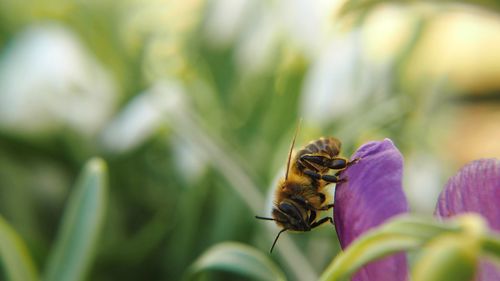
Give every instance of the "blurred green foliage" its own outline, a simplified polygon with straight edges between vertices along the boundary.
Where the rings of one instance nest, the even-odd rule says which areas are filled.
[[[105,213],[107,188],[106,165],[101,159],[96,158],[89,161],[85,167],[66,206],[58,235],[46,265],[43,280],[83,280],[86,272],[94,260],[95,250]],[[4,271],[9,280],[39,280],[37,272],[30,253],[23,240],[11,226],[0,217],[1,222],[0,231],[0,256]]]
[[[414,20],[407,24],[408,40],[381,62],[366,55],[363,25],[371,10],[385,3],[363,6],[364,13],[334,17],[340,6],[335,1],[318,4],[278,1],[215,0],[165,1],[84,1],[48,0],[26,1],[4,0],[0,4],[0,213],[26,243],[36,268],[45,269],[54,248],[61,252],[59,225],[73,219],[64,210],[65,203],[73,192],[70,187],[88,159],[98,154],[108,163],[109,181],[105,218],[87,280],[178,280],[185,277],[191,264],[210,247],[223,241],[237,241],[267,251],[277,229],[268,230],[253,217],[268,213],[270,198],[267,194],[285,161],[290,140],[299,118],[305,118],[298,139],[299,144],[323,135],[335,135],[342,138],[346,157],[365,141],[390,137],[408,157],[407,169],[412,176],[407,188],[411,196],[415,186],[427,186],[426,192],[412,202],[417,210],[429,213],[448,171],[440,166],[451,161],[437,152],[443,149],[443,125],[455,116],[449,107],[457,93],[466,95],[476,90],[459,88],[445,75],[412,77],[417,84],[408,82],[407,68],[412,69],[411,58],[428,23],[451,4],[428,4],[423,8],[412,3],[396,5],[402,14],[411,12]],[[278,246],[280,255],[272,256],[290,280],[316,278],[338,251],[334,230],[325,227],[312,233],[284,237]],[[236,276],[218,272],[205,272],[198,276],[210,280],[233,280]],[[386,42],[385,34],[377,34],[380,42]],[[10,276],[4,266],[0,266],[2,275]],[[467,14],[469,7],[457,6]]]

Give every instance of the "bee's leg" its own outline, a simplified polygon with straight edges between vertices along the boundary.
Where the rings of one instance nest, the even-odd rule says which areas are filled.
[[[314,164],[314,163],[302,160],[302,157],[300,157],[298,161],[297,161],[299,165],[297,166],[301,167],[302,172],[303,171],[307,169],[311,170],[312,171],[318,172],[320,168],[318,164]]]
[[[321,179],[321,175],[313,171],[309,170],[304,170],[303,173],[308,176],[315,180],[319,180]]]
[[[353,159],[354,160],[348,162],[347,165],[347,167],[346,168],[360,161],[361,159],[361,157],[360,157]]]
[[[350,165],[350,161],[349,163],[348,159],[341,157],[335,157],[331,159],[328,159],[331,161],[329,162],[327,167],[331,169],[338,170],[342,170],[346,168]]]
[[[306,167],[317,166],[328,168],[331,161],[332,160],[324,156],[318,155],[305,154],[301,156],[300,156],[298,160],[301,163]],[[313,169],[316,170],[318,169]]]
[[[329,168],[339,170],[343,170],[354,164],[358,162],[361,158],[356,158],[351,161],[348,160],[348,159],[341,157],[335,157],[331,159],[332,161],[330,166],[329,167]]]
[[[299,160],[306,166],[320,165],[320,166],[336,170],[343,170],[352,165],[358,162],[361,158],[357,158],[351,161],[345,158],[341,157],[336,157],[330,158],[325,156],[317,155],[312,155],[306,154],[301,156]],[[306,163],[309,164],[310,165],[306,165]]]
[[[355,158],[355,159],[347,163],[347,164],[346,168],[352,165],[353,164],[357,163],[361,158]],[[334,174],[334,176],[339,177],[340,175],[345,169],[338,171]],[[344,176],[344,177],[338,180],[341,182],[345,182],[347,181],[347,177]]]
[[[342,179],[335,175],[322,175],[322,180],[323,180],[330,183],[339,183],[346,182],[346,179],[342,178]]]
[[[312,224],[316,218],[316,211],[312,211],[311,209],[310,214],[308,221],[309,224]]]
[[[312,212],[316,211],[317,209],[312,205],[304,198],[301,196],[292,196],[292,199],[300,204],[305,208],[311,211]]]
[[[334,204],[332,203],[330,204],[329,204],[325,206],[324,206],[317,210],[325,211],[330,209],[334,207]]]
[[[313,179],[317,180],[321,180],[320,179],[330,183],[338,183],[346,181],[343,179],[339,179],[337,175],[322,175],[309,170],[304,170],[304,173]]]
[[[319,155],[314,155],[306,154],[301,156],[299,160],[303,163],[305,164],[306,163],[310,165],[319,165],[319,166],[331,169],[338,170],[345,169],[348,165],[348,161],[346,158],[340,157],[336,157],[330,158],[325,156]]]
[[[311,224],[311,229],[315,228],[323,224],[328,221],[333,225],[334,223],[332,217],[325,217]]]
[[[342,172],[348,167],[360,161],[362,159],[360,158],[355,158],[354,160],[347,162],[347,164],[345,168],[339,171],[338,171],[334,174],[335,176],[339,177]],[[343,179],[339,179],[342,181],[347,181],[347,178],[341,178]]]

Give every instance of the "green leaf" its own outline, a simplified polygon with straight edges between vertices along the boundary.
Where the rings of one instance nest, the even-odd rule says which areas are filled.
[[[416,248],[420,246],[430,239],[444,232],[455,232],[460,230],[459,225],[454,223],[444,224],[437,223],[433,221],[407,215],[403,215],[393,219],[383,225],[368,232],[355,241],[343,252],[338,255],[327,268],[319,279],[322,280],[346,280],[363,266],[367,263],[395,253]]]
[[[30,281],[39,280],[36,268],[28,250],[23,240],[1,215],[0,218],[0,260],[3,268],[8,280],[13,281]]]
[[[261,280],[285,280],[285,277],[283,273],[267,256],[253,248],[240,243],[226,242],[217,245],[209,249],[201,256],[197,260],[191,267],[190,276],[192,278],[201,272],[209,270],[222,270],[240,274],[249,277]]]
[[[480,251],[480,241],[479,237],[474,237],[465,233],[457,234],[443,234],[432,240],[426,245],[412,269],[412,281],[466,281],[473,280],[477,268],[478,258]]]
[[[497,235],[488,234],[483,238],[482,245],[482,250],[487,254],[491,256],[497,258],[495,259],[500,260],[500,237]]]
[[[51,253],[47,269],[44,276],[44,280],[49,281],[61,281],[59,280],[71,281],[82,280],[94,257],[95,247],[103,221],[105,214],[107,187],[107,170],[105,162],[97,157],[88,161],[70,197],[65,210],[59,230],[58,235]]]
[[[380,227],[381,230],[389,232],[417,237],[423,240],[429,240],[436,236],[445,232],[457,233],[462,231],[463,226],[456,220],[451,220],[444,223],[443,222],[434,220],[434,218],[424,218],[412,215],[402,215],[392,219],[381,226]]]
[[[379,232],[364,236],[349,246],[346,251],[339,254],[327,268],[320,278],[320,280],[347,280],[363,266],[367,263],[398,252],[418,247],[421,243],[420,239],[399,234],[383,233]]]

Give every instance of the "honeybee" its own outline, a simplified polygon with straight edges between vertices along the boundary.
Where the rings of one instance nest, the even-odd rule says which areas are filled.
[[[317,220],[317,212],[329,210],[334,207],[330,193],[325,188],[331,183],[339,183],[347,180],[339,177],[339,173],[360,159],[350,161],[346,158],[339,156],[341,148],[341,143],[337,138],[331,137],[323,137],[311,142],[295,153],[293,153],[297,132],[296,132],[289,152],[285,177],[280,180],[275,192],[275,196],[274,205],[272,211],[272,218],[257,216],[255,217],[258,219],[275,221],[278,226],[282,228],[276,237],[269,252],[271,253],[281,233],[288,231],[293,231],[304,232],[309,231],[329,221],[333,225],[333,218],[329,216]],[[335,173],[329,173],[332,169]]]

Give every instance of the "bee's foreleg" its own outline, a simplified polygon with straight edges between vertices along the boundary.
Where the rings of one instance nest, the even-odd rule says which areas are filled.
[[[346,168],[360,161],[362,159],[360,158],[356,158],[353,160],[348,162],[346,166]],[[339,175],[346,169],[341,169],[343,170],[337,171],[334,175],[337,177],[341,176]],[[348,179],[345,178],[341,179],[341,181],[348,181],[346,180]]]
[[[340,178],[336,175],[322,175],[322,180],[323,180],[330,183],[339,183],[344,182],[347,180],[344,178]]]
[[[334,223],[332,217],[325,217],[311,224],[311,229],[315,228],[323,224],[328,221],[333,225],[334,225]]]
[[[329,204],[325,206],[324,206],[317,210],[325,211],[330,209],[334,207],[334,204],[332,203],[330,204]]]
[[[352,160],[353,161],[348,161],[346,165],[346,168],[360,161],[362,159],[359,157]]]

